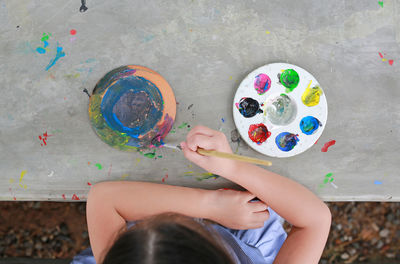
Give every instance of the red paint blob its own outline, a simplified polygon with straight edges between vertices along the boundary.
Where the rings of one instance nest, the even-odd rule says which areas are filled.
[[[166,182],[164,181],[168,178],[168,174],[166,174],[165,177],[162,178],[162,182]]]
[[[73,194],[72,199],[73,200],[80,200],[79,197],[78,198],[76,194]]]
[[[71,29],[70,32],[71,35],[74,35],[78,32],[74,29]]]
[[[248,132],[249,138],[254,142],[258,144],[260,144],[266,141],[267,139],[271,134],[271,132],[269,132],[267,128],[264,124],[260,123],[261,124],[256,124],[250,125]]]
[[[324,145],[321,149],[322,152],[327,152],[329,147],[333,145],[335,145],[336,141],[334,140],[332,140],[328,142],[324,144]]]
[[[89,182],[87,182],[87,185],[91,186],[92,184]]]
[[[389,65],[393,65],[394,60],[390,60],[388,61]]]
[[[66,199],[65,194],[62,194],[62,197],[65,201]]]
[[[381,52],[378,52],[378,53],[381,58],[383,58],[383,56]]]

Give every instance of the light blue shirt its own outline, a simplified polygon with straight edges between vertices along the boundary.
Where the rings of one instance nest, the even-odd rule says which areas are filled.
[[[265,223],[263,227],[257,229],[239,230],[230,229],[214,223],[211,227],[217,231],[226,244],[228,249],[235,260],[236,263],[241,264],[268,264],[273,262],[287,236],[287,235],[282,226],[282,218],[269,207],[270,217]],[[90,247],[74,257],[71,264],[96,264]]]

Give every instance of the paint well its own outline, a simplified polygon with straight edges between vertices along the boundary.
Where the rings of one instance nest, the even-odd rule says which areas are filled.
[[[283,151],[287,152],[291,150],[296,146],[298,141],[299,141],[298,135],[287,132],[282,132],[276,137],[275,142],[278,148]]]
[[[297,109],[295,101],[291,99],[288,95],[284,94],[280,95],[272,98],[266,101],[265,106],[265,110],[264,115],[266,115],[270,122],[275,125],[281,125],[281,126],[290,124],[295,118],[297,113]]]
[[[264,124],[260,123],[261,124],[254,124],[250,125],[248,132],[248,135],[251,140],[259,145],[266,141],[271,134],[271,133]]]
[[[322,89],[317,85],[311,88],[310,89],[311,82],[311,80],[308,86],[303,93],[301,99],[304,105],[311,107],[312,106],[318,105],[320,101],[320,97],[323,93]]]
[[[268,91],[270,89],[271,85],[271,80],[269,76],[267,74],[261,73],[255,77],[254,83],[254,87],[259,95],[261,95]]]
[[[286,91],[287,93],[292,91],[298,86],[299,82],[300,79],[298,74],[295,70],[291,69],[286,69],[280,74],[278,74],[278,78],[280,83],[285,87],[287,88]]]
[[[259,113],[263,113],[263,110],[261,110],[258,101],[255,100],[249,97],[244,97],[237,103],[235,104],[240,113],[245,117],[248,118],[252,117]]]
[[[303,133],[307,135],[311,135],[315,133],[320,126],[322,126],[321,122],[316,118],[312,116],[307,116],[303,118],[302,118],[300,122],[300,128]]]

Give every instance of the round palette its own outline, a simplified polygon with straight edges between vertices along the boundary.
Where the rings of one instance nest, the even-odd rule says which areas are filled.
[[[260,67],[249,74],[240,84],[234,97],[233,106],[233,115],[235,124],[241,136],[251,148],[263,154],[274,157],[289,157],[302,153],[313,145],[321,135],[327,120],[327,102],[324,93],[317,80],[307,71],[295,65],[283,63],[274,63]]]
[[[171,88],[167,82],[160,74],[146,67],[134,65],[127,65],[115,69],[107,73],[96,85],[90,98],[89,107],[89,117],[93,128],[96,133],[104,142],[117,149],[129,151],[137,150],[139,148],[151,147],[155,144],[162,142],[163,138],[168,134],[173,125],[176,113],[176,102],[174,94]]]

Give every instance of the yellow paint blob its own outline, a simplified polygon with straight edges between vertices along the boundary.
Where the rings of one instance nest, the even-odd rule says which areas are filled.
[[[323,93],[322,89],[317,85],[311,88],[310,89],[311,80],[310,83],[302,95],[301,99],[304,104],[305,105],[310,107],[318,104],[320,100],[320,97]]]

